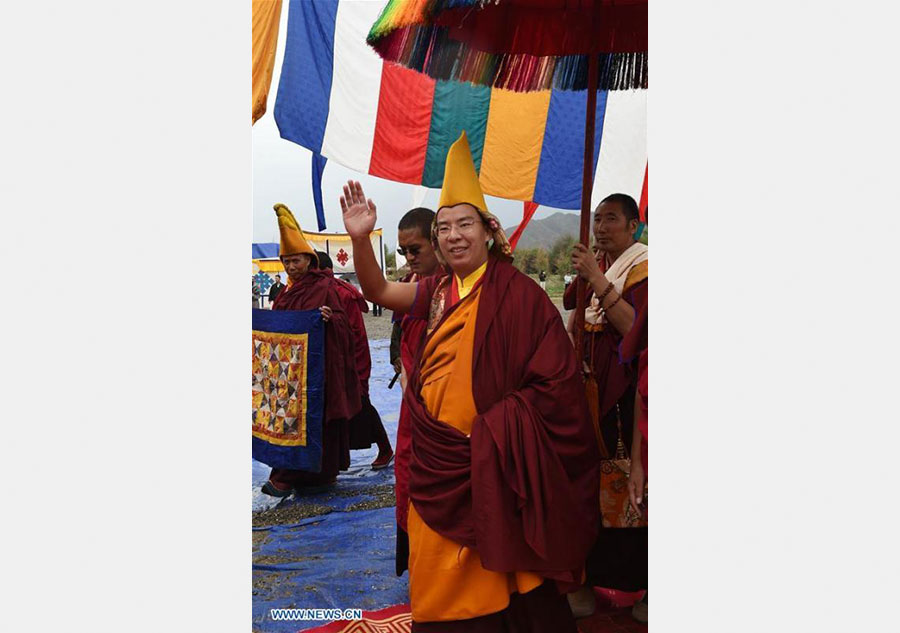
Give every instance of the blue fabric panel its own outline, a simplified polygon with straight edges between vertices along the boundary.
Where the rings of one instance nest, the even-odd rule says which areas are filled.
[[[279,254],[280,243],[252,243],[252,255],[251,259],[278,258]]]
[[[289,5],[287,37],[283,62],[274,112],[275,120],[282,138],[295,142],[315,152],[320,152],[327,122],[333,71],[333,46],[338,0],[292,0]]]
[[[533,200],[541,205],[564,209],[580,209],[582,185],[586,103],[587,91],[573,91],[553,90],[548,111],[540,161]],[[607,91],[598,91],[595,120],[594,163],[595,172],[600,147],[607,97]]]
[[[324,325],[319,310],[300,311],[252,309],[252,330],[279,333],[308,334],[306,387],[307,391],[307,446],[280,446],[252,436],[252,458],[274,467],[317,472],[321,469],[324,404]]]
[[[322,198],[322,179],[325,166],[327,162],[327,158],[313,151],[311,165],[312,163],[312,190],[319,232],[326,230],[326,226],[324,210]]]

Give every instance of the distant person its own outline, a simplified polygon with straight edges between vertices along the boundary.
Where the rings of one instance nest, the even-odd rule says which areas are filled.
[[[566,274],[564,277],[564,290],[567,290],[570,284],[572,283],[573,277],[571,274]]]
[[[252,280],[252,307],[257,309],[261,307],[260,305],[261,295],[259,287],[257,280],[254,277]]]
[[[270,308],[274,303],[278,295],[285,287],[285,286],[282,282],[280,274],[275,274],[275,281],[270,288],[268,296],[269,302]]]
[[[378,412],[371,403],[369,395],[369,381],[371,373],[371,358],[368,342],[368,338],[362,313],[368,311],[368,305],[361,293],[351,284],[345,280],[334,277],[332,260],[326,252],[317,251],[319,268],[333,279],[343,303],[344,311],[347,315],[350,328],[353,333],[355,346],[355,365],[360,385],[361,408],[359,413],[350,420],[350,450],[369,449],[374,442],[380,451],[370,467],[374,470],[386,468],[394,458],[394,453]]]
[[[542,290],[546,290],[546,282],[547,276],[545,271],[541,270],[539,274],[539,280],[540,286]]]
[[[398,226],[398,253],[406,258],[410,272],[399,281],[413,284],[442,270],[430,237],[435,214],[431,209],[420,207],[408,211],[401,219]],[[410,411],[405,403],[401,402],[396,443],[395,486],[397,527],[396,570],[399,576],[408,568],[409,545],[407,527],[409,500],[409,468],[411,444]],[[412,374],[419,348],[425,336],[426,321],[396,310],[393,317],[391,360],[396,372],[401,374],[401,388],[405,390],[407,378]]]

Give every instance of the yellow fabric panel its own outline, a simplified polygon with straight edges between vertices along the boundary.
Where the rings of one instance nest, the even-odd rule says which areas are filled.
[[[546,120],[551,95],[551,91],[525,92],[514,92],[495,88],[492,93],[481,165],[480,180],[484,193],[501,197],[526,201],[532,200],[539,166]]]
[[[408,516],[410,601],[413,620],[423,622],[468,619],[500,611],[508,606],[510,593],[525,593],[539,586],[544,581],[540,575],[529,572],[506,573],[484,570],[477,550],[462,546],[431,529],[418,514],[411,502]],[[469,435],[477,412],[472,393],[472,363],[476,317],[481,292],[480,288],[469,295],[441,325],[425,346],[421,370],[421,395],[431,415]]]
[[[282,0],[252,0],[252,123],[254,123],[265,113],[268,94],[274,69]]]
[[[267,273],[281,273],[285,272],[281,261],[277,259],[265,260],[253,260],[253,263],[257,264],[260,271]]]
[[[308,240],[317,241],[322,241],[326,240],[331,241],[351,241],[349,234],[343,233],[321,233],[305,231],[302,231],[304,238]],[[370,234],[370,237],[379,236],[383,234],[383,229],[374,229]]]

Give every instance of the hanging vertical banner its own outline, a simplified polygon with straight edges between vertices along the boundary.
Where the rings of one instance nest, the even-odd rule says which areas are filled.
[[[273,74],[282,4],[282,0],[252,0],[252,123],[256,122],[266,111],[267,99]]]
[[[314,203],[316,211],[317,222],[319,231],[324,231],[326,227],[322,194],[322,179],[325,166],[327,162],[327,158],[313,151],[312,158],[312,186]]]

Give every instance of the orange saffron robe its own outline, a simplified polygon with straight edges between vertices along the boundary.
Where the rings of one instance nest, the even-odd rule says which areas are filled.
[[[501,611],[508,606],[511,592],[526,593],[541,585],[544,578],[533,572],[504,573],[484,569],[477,551],[445,538],[426,525],[410,502],[408,521],[409,547],[409,584],[412,619],[419,622],[463,620]],[[456,309],[435,332],[425,347],[420,371],[422,400],[433,417],[469,435],[477,412],[472,393],[472,363],[476,316],[481,290],[480,286],[463,298]],[[473,286],[472,274],[460,287],[460,296]]]

